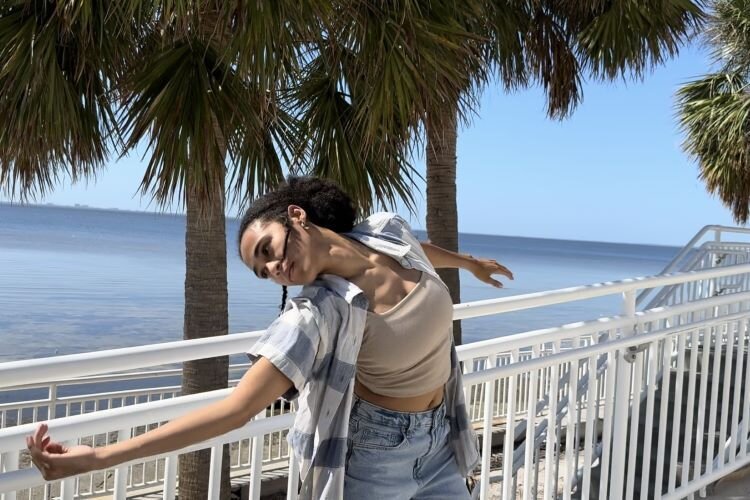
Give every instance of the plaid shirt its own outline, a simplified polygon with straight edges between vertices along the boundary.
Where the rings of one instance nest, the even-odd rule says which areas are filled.
[[[295,456],[301,460],[301,499],[343,499],[349,416],[352,404],[356,364],[365,325],[368,302],[361,290],[349,281],[333,275],[321,275],[315,282],[304,287],[299,295],[289,301],[283,314],[273,322],[249,352],[250,356],[264,356],[292,381],[293,387],[283,396],[287,399],[298,399],[298,410],[288,439]],[[354,228],[347,236],[397,260],[403,266],[438,276],[406,221],[396,214],[380,213],[371,216]],[[465,405],[461,374],[456,351],[451,347],[451,374],[445,390],[446,413],[451,423],[451,444],[461,473],[467,475],[479,461],[478,443],[468,418]]]

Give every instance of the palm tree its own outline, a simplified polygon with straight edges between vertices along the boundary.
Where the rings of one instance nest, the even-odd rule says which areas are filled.
[[[506,0],[480,2],[472,8],[461,8],[457,14],[464,29],[477,36],[465,39],[474,47],[479,43],[485,63],[476,73],[468,73],[462,96],[464,102],[475,103],[479,92],[493,75],[507,90],[539,83],[547,93],[547,112],[550,117],[560,119],[569,116],[582,99],[580,84],[583,78],[607,80],[630,77],[641,78],[651,68],[676,54],[679,47],[702,21],[702,2],[689,0],[642,1],[556,1],[521,2]],[[427,231],[431,242],[450,250],[458,251],[458,218],[456,202],[456,162],[457,124],[470,113],[455,96],[448,96],[428,111],[426,123]],[[450,287],[454,303],[460,302],[458,270],[441,270],[441,275]],[[454,326],[455,343],[461,343],[460,324]]]
[[[680,125],[685,134],[684,148],[698,163],[701,178],[706,184],[708,191],[717,195],[726,206],[730,208],[736,221],[745,224],[748,220],[750,204],[750,3],[746,0],[716,0],[705,34],[717,70],[682,86],[677,93],[678,101],[677,108]]]
[[[450,18],[453,0],[435,0],[427,7],[411,1],[386,5],[367,1],[281,0],[274,2],[148,1],[95,2],[57,2],[46,0],[7,0],[0,9],[0,112],[7,121],[0,130],[0,186],[12,198],[43,196],[62,178],[83,179],[96,174],[113,156],[126,154],[139,144],[148,145],[148,162],[140,189],[164,206],[174,203],[187,208],[184,339],[227,334],[227,311],[225,210],[228,203],[242,204],[280,182],[285,169],[330,177],[341,183],[365,213],[374,205],[392,205],[399,197],[412,204],[414,171],[407,160],[430,102],[459,94],[465,78],[461,61],[470,60],[474,49],[456,41],[468,36]],[[184,363],[183,394],[227,387],[227,358]],[[208,451],[180,457],[180,498],[206,498]],[[228,462],[225,448],[222,497],[228,497]]]

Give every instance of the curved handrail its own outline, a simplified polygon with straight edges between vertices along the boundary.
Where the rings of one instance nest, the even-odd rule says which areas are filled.
[[[674,272],[678,264],[690,251],[695,249],[696,244],[708,233],[711,231],[717,232],[715,238],[718,239],[722,233],[733,233],[750,234],[750,228],[746,228],[720,225],[706,225],[693,236],[693,237],[669,263],[665,267],[659,274],[665,274]],[[648,293],[648,290],[643,290],[638,295],[636,299],[636,304],[640,304]]]

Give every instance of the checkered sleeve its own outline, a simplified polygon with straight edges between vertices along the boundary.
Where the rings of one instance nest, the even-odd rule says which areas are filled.
[[[295,399],[312,375],[320,341],[320,333],[316,316],[316,309],[307,299],[299,298],[293,298],[288,304],[285,312],[270,325],[262,336],[247,353],[251,360],[263,355],[292,382],[293,386],[283,397],[288,400]]]

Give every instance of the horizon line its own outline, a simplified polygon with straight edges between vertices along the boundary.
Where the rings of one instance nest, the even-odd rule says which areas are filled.
[[[126,209],[114,207],[100,207],[83,204],[66,205],[49,202],[45,203],[41,202],[24,202],[18,201],[0,200],[0,206],[5,205],[19,207],[60,208],[75,210],[85,210],[148,215],[185,217],[187,215],[183,212],[169,212],[165,210],[146,210]],[[459,234],[477,236],[483,236],[558,241],[613,244],[637,246],[646,246],[670,248],[681,248],[685,245],[673,244],[633,242],[599,240],[572,238],[560,238],[540,236],[517,235],[503,234],[479,233],[459,230]],[[227,219],[239,220],[239,216],[224,213]],[[414,230],[426,233],[426,229],[415,227]]]

